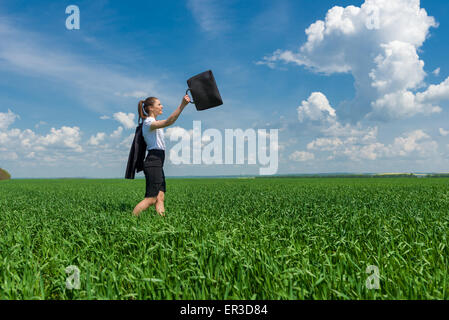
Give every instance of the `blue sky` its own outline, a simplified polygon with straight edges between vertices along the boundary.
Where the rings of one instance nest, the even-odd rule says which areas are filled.
[[[279,157],[278,174],[336,172],[449,172],[449,92],[447,46],[449,5],[441,1],[394,0],[388,5],[379,0],[355,1],[227,1],[190,0],[165,2],[155,1],[3,1],[0,5],[0,166],[16,177],[123,177],[136,119],[137,101],[148,96],[158,96],[164,106],[164,118],[178,107],[187,86],[186,79],[200,72],[213,69],[225,105],[198,113],[192,105],[188,106],[171,130],[166,129],[167,152],[175,144],[169,141],[171,131],[182,129],[188,134],[195,120],[201,120],[203,128],[230,129],[279,129]],[[260,165],[174,165],[167,161],[165,167],[166,176],[258,174]],[[65,8],[72,4],[79,6],[81,22],[80,30],[67,30]],[[379,26],[369,30],[364,23],[371,7],[378,11]]]

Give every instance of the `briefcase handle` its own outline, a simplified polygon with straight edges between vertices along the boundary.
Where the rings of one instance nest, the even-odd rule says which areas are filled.
[[[186,96],[190,90],[191,92],[191,89],[190,88],[186,90]],[[193,97],[190,102],[190,103],[194,104],[193,99]]]

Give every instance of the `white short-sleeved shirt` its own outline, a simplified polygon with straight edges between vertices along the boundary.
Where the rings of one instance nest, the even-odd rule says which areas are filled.
[[[156,149],[165,150],[165,148],[164,133],[162,128],[157,129],[153,130],[150,129],[151,123],[156,120],[155,119],[154,117],[149,117],[144,120],[142,128],[142,134],[147,145],[147,150]]]

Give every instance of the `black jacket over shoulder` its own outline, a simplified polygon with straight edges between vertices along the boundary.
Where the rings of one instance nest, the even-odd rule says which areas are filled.
[[[131,146],[125,175],[125,179],[135,179],[135,173],[143,171],[145,157],[146,151],[147,146],[142,134],[142,123],[138,123],[140,124],[136,128],[135,135]]]

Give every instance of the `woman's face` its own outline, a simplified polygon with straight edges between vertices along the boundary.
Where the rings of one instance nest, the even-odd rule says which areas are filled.
[[[163,112],[163,107],[158,99],[154,102],[154,103],[151,108],[152,110],[156,116],[161,115]]]

